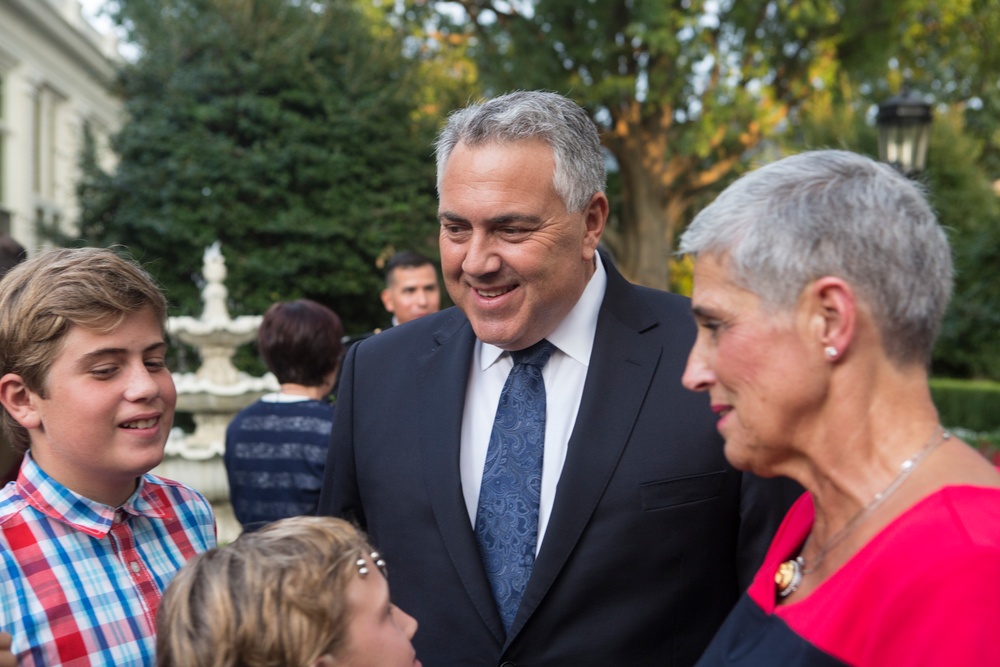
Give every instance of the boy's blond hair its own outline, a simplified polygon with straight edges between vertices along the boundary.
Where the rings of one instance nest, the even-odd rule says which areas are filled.
[[[149,308],[166,328],[167,305],[163,294],[149,274],[132,261],[120,256],[110,249],[93,248],[47,250],[15,266],[0,281],[0,377],[9,373],[19,374],[27,388],[45,398],[46,394],[46,379],[51,366],[61,349],[63,340],[74,325],[98,332],[112,332],[127,316]],[[29,433],[4,408],[0,426],[15,449],[23,453],[30,445]]]

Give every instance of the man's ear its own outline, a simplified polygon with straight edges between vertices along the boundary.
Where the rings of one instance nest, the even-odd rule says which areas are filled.
[[[604,230],[609,211],[609,204],[606,196],[602,191],[594,194],[584,211],[586,228],[584,239],[584,253],[583,260],[592,261]]]
[[[9,373],[0,378],[0,402],[11,416],[26,429],[39,428],[41,421],[34,402],[35,393],[28,389],[21,376],[14,373]]]
[[[391,296],[391,292],[389,288],[382,289],[380,296],[381,300],[386,311],[390,313],[394,313],[394,307],[393,302]]]

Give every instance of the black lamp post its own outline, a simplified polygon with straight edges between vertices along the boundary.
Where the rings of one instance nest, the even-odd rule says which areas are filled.
[[[924,170],[932,120],[932,106],[918,94],[910,90],[905,83],[901,93],[879,105],[876,121],[878,132],[879,154],[880,160],[890,164],[909,177],[915,176]]]

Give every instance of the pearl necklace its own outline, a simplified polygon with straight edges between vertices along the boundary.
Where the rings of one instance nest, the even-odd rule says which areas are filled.
[[[842,541],[866,518],[903,484],[908,477],[929,455],[939,445],[952,436],[939,425],[923,447],[903,462],[897,475],[887,487],[878,493],[856,513],[852,516],[842,528],[834,534],[810,561],[809,566],[801,554],[780,564],[774,578],[780,598],[787,597],[797,591],[804,576],[816,570],[829,552]]]

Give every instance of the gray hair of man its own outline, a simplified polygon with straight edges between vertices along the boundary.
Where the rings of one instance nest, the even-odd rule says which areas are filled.
[[[858,154],[839,150],[816,150],[784,158],[740,177],[696,217],[680,239],[680,254],[727,256],[734,283],[760,296],[764,305],[785,313],[793,310],[802,291],[810,282],[825,276],[836,276],[849,283],[873,314],[887,357],[901,366],[927,362],[952,290],[953,268],[948,241],[926,199],[922,188],[889,166]]]
[[[597,128],[584,109],[570,99],[555,93],[539,91],[515,91],[456,111],[450,114],[436,141],[437,185],[439,194],[445,167],[453,149],[460,143],[473,147],[499,142],[511,142],[541,139],[552,148],[555,164],[553,186],[570,213],[581,212],[595,194],[606,189],[606,170]]]

